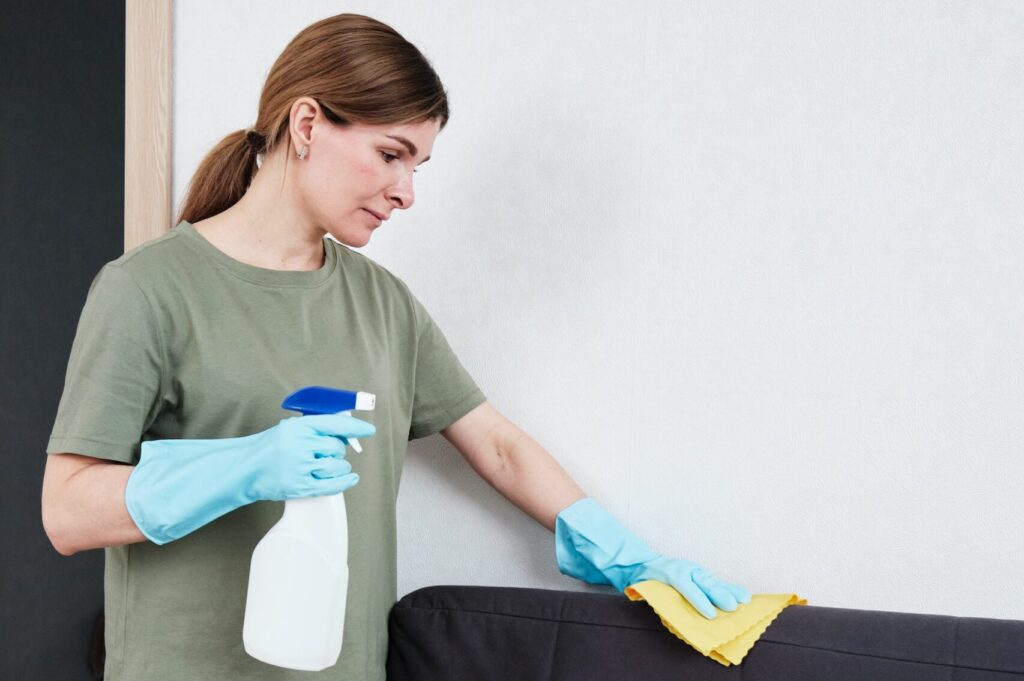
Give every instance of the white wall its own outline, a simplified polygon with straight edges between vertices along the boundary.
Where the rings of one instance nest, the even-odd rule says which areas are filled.
[[[430,57],[450,93],[453,117],[417,177],[417,206],[391,220],[362,251],[405,279],[431,312],[490,400],[555,455],[588,492],[659,550],[696,561],[755,592],[797,592],[815,605],[1024,619],[1024,500],[1024,224],[1024,5],[1018,2],[598,2],[265,2],[178,0],[175,32],[175,201],[204,153],[225,134],[253,123],[262,82],[277,55],[299,29],[339,11],[366,13],[392,25]],[[592,589],[557,572],[550,534],[488,487],[440,435],[412,444],[400,501],[400,592],[439,582]]]

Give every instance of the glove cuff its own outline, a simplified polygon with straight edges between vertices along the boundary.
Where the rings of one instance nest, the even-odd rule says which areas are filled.
[[[555,518],[555,544],[556,562],[561,573],[589,583],[608,585],[612,584],[579,550],[574,541],[574,521],[580,512],[579,508],[586,508],[592,504],[596,506],[592,499],[584,498],[564,509]]]
[[[655,559],[658,555],[632,534],[594,500],[588,497],[576,502],[559,513],[555,520],[556,548],[556,558],[561,573],[595,584],[610,584],[621,592],[631,583],[636,572],[642,568],[645,562]]]
[[[255,436],[210,440],[155,440],[142,442],[140,457],[126,484],[124,498],[128,513],[144,536],[156,545],[162,545],[186,535],[230,511],[255,500],[246,492],[249,484],[245,467],[230,462],[237,458],[235,450]]]

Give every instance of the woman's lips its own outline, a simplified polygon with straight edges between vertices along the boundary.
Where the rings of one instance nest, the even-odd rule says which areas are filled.
[[[363,209],[373,222],[374,226],[380,226],[382,223],[382,219],[378,217],[370,211],[364,208]]]

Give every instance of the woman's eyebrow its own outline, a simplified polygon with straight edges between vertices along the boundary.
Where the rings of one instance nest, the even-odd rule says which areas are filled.
[[[393,135],[384,135],[387,137],[395,140],[401,143],[406,147],[410,154],[414,157],[417,155],[417,148],[411,141],[404,137]],[[420,162],[422,164],[431,159],[429,156]]]

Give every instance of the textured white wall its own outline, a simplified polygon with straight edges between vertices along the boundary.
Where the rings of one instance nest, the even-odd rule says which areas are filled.
[[[417,177],[417,206],[391,220],[362,251],[404,278],[426,305],[491,401],[553,453],[586,490],[659,550],[695,560],[756,592],[796,591],[817,605],[1024,619],[1024,494],[1024,193],[1024,5],[1018,2],[606,2],[266,2],[178,0],[175,31],[175,200],[202,156],[224,134],[254,122],[260,87],[275,57],[303,26],[340,11],[366,13],[392,25],[430,57],[450,93],[453,117]],[[439,582],[594,589],[557,573],[551,535],[485,485],[440,435],[412,445],[400,499],[400,592]]]

